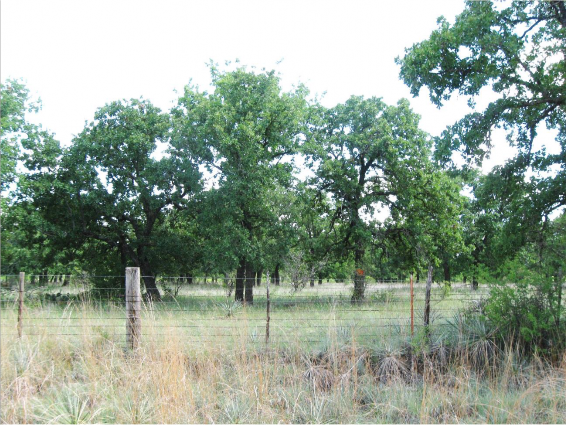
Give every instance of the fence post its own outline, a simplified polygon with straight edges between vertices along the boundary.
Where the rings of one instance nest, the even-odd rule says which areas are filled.
[[[20,271],[19,276],[19,296],[18,319],[18,325],[17,323],[18,337],[21,338],[22,336],[22,329],[24,298],[24,291],[25,273]]]
[[[137,349],[139,346],[141,335],[141,319],[140,315],[141,311],[141,301],[140,278],[140,268],[136,267],[126,267],[125,284],[126,311],[127,319],[126,331],[127,333],[127,343],[129,348],[133,350]]]
[[[410,279],[410,305],[411,325],[411,335],[413,338],[414,334],[414,298],[413,279],[413,275],[411,272]]]
[[[269,290],[270,282],[269,270],[266,275],[266,297],[267,301],[266,305],[267,305],[266,309],[267,313],[266,324],[266,335],[265,339],[266,347],[267,347],[269,341],[270,333],[270,294]]]
[[[560,318],[562,310],[562,294],[563,282],[562,284],[563,273],[562,266],[559,267],[559,268],[557,280],[558,284],[558,311],[556,317],[556,326],[558,330],[560,327]]]
[[[430,314],[430,301],[431,295],[432,277],[433,269],[432,265],[429,265],[426,286],[425,302],[424,321],[425,331],[427,335],[429,334]]]

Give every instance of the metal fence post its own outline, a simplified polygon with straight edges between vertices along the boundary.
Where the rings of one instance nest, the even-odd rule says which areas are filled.
[[[125,284],[126,312],[127,318],[126,330],[128,347],[133,350],[137,349],[139,347],[141,336],[141,301],[140,278],[140,268],[136,267],[126,267]]]

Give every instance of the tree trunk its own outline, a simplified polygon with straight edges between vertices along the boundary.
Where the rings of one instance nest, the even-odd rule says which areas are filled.
[[[322,280],[322,274],[319,273],[318,278],[318,285],[322,285],[323,281]]]
[[[273,273],[274,283],[277,286],[281,285],[280,284],[280,276],[279,272],[280,266],[278,263],[275,268],[274,275]]]
[[[365,273],[362,267],[362,263],[364,252],[360,249],[356,249],[355,255],[354,262],[356,268],[354,276],[354,291],[351,299],[352,303],[357,303],[361,302],[364,298],[365,294]]]
[[[237,269],[236,274],[235,300],[235,301],[244,302],[244,290],[246,274],[246,264],[245,259],[242,258]]]
[[[472,253],[473,259],[474,259],[473,264],[472,286],[472,288],[474,291],[478,289],[479,284],[478,280],[477,275],[479,264],[479,255],[481,251],[481,248],[478,244]],[[486,236],[485,238],[484,236],[483,241],[485,244]]]
[[[315,280],[314,276],[311,276],[310,281],[310,287],[314,287],[315,285]]]
[[[145,287],[147,294],[150,300],[155,301],[161,301],[161,295],[156,285],[155,278],[153,274],[152,270],[148,262],[145,261],[140,264],[140,271],[141,271]]]
[[[62,286],[64,287],[69,285],[70,281],[70,275],[65,275],[64,278]]]
[[[364,299],[365,295],[365,275],[358,273],[357,269],[354,278],[354,292],[351,300],[354,304],[359,303]]]
[[[472,288],[474,291],[478,289],[479,285],[479,284],[475,270],[472,279]]]
[[[261,286],[262,275],[263,273],[263,269],[260,269],[256,274],[256,286]]]
[[[449,265],[447,261],[444,261],[443,264],[444,277],[444,281],[450,283],[451,281],[451,276],[450,269]]]
[[[245,304],[249,305],[253,305],[253,288],[255,280],[255,273],[251,264],[248,264],[246,268],[245,291]]]

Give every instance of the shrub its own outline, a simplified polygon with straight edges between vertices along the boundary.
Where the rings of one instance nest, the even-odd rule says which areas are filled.
[[[563,309],[559,303],[559,287],[553,278],[546,279],[540,276],[535,279],[528,279],[519,283],[509,284],[493,284],[490,295],[485,304],[484,314],[498,329],[499,336],[504,340],[515,339],[526,352],[542,351],[547,353],[552,350],[560,349],[564,347],[566,331],[564,324],[560,319]]]

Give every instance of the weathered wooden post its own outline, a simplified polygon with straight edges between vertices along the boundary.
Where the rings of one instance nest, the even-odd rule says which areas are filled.
[[[563,275],[563,271],[561,266],[560,265],[557,278],[558,288],[558,311],[556,317],[556,326],[558,330],[560,327],[560,318],[562,310],[562,290],[563,282],[562,284]]]
[[[267,272],[266,277],[266,301],[267,299],[266,305],[267,305],[266,309],[267,313],[266,324],[266,333],[265,340],[266,346],[267,346],[269,342],[270,332],[270,291],[269,293],[270,279],[269,272]]]
[[[126,267],[125,286],[126,309],[127,321],[126,329],[127,335],[127,343],[129,348],[133,350],[137,349],[139,347],[141,336],[141,301],[140,278],[140,268],[136,267]]]
[[[429,335],[430,313],[430,301],[431,295],[432,277],[433,269],[432,265],[429,265],[426,286],[425,303],[424,320],[425,332]]]
[[[411,272],[410,279],[410,305],[411,325],[411,335],[413,338],[414,334],[414,298],[413,279],[413,275]]]
[[[25,273],[20,271],[19,276],[19,296],[18,319],[18,325],[17,323],[18,337],[21,338],[22,336],[23,315],[24,297],[24,291]]]

